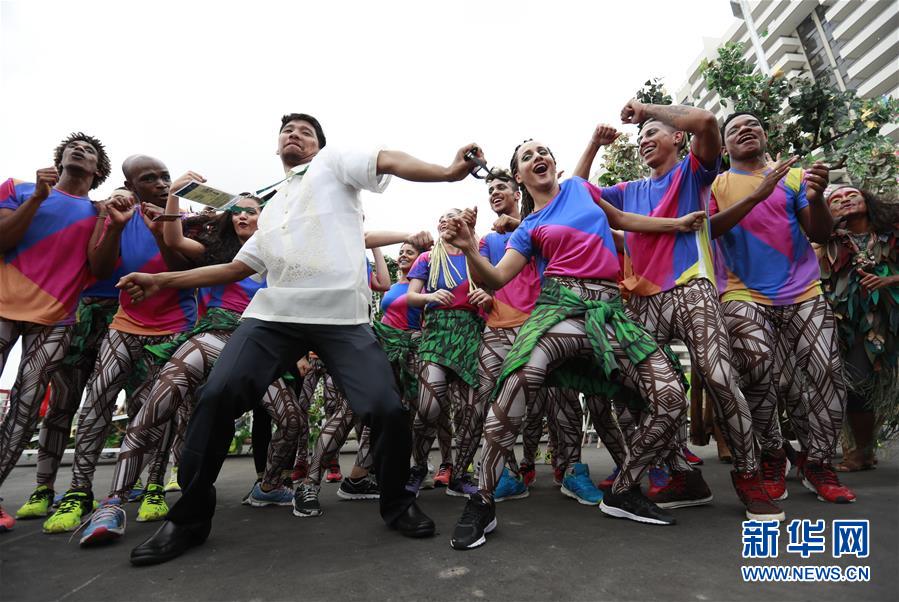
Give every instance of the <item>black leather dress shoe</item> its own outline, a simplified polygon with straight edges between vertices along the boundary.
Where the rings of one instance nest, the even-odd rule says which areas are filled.
[[[204,543],[209,534],[211,527],[211,522],[188,526],[177,525],[170,521],[166,520],[153,536],[132,550],[130,558],[132,564],[138,566],[157,564],[166,562],[183,554],[187,549]]]
[[[429,537],[435,535],[435,525],[432,519],[422,512],[414,501],[400,517],[395,520],[389,527],[399,531],[403,535],[409,537]]]

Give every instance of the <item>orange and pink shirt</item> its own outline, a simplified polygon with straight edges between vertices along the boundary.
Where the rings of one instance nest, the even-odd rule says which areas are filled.
[[[74,323],[77,305],[82,291],[90,281],[88,258],[88,246],[97,213],[89,198],[71,195],[53,188],[47,199],[41,204],[21,241],[0,257],[0,318],[46,325]],[[17,210],[34,192],[35,184],[9,179],[0,184],[0,209]]]

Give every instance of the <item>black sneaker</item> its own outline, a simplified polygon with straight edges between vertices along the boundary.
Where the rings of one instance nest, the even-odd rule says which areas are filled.
[[[605,494],[600,504],[600,510],[605,514],[613,517],[630,519],[639,522],[658,525],[672,525],[676,524],[675,518],[663,510],[643,495],[638,485],[622,493],[615,493],[610,490]]]
[[[313,517],[320,516],[322,513],[318,498],[320,487],[315,485],[303,483],[297,489],[294,496],[293,505],[293,515],[300,517]]]
[[[497,526],[494,504],[486,502],[480,494],[473,494],[469,498],[461,516],[455,527],[451,541],[451,547],[458,550],[467,550],[483,545],[486,540],[486,534],[492,532]]]
[[[343,479],[337,493],[338,497],[347,500],[372,500],[379,499],[380,495],[379,487],[373,480],[366,476],[358,479],[354,479],[347,477]]]

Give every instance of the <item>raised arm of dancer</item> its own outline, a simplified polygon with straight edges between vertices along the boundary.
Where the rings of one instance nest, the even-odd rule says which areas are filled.
[[[206,249],[202,243],[184,236],[181,220],[164,221],[162,227],[163,243],[170,249],[177,252],[190,261],[197,263],[203,259]],[[178,198],[173,192],[180,189],[192,181],[203,182],[207,181],[204,177],[192,171],[188,171],[172,183],[165,208],[165,213],[171,215],[179,214],[180,210]]]
[[[753,208],[771,195],[777,185],[787,174],[792,165],[797,161],[799,157],[791,157],[782,161],[778,154],[778,161],[754,191],[740,201],[710,217],[711,237],[716,238],[726,233],[738,224]]]
[[[448,219],[448,226],[442,235],[447,242],[462,250],[466,256],[470,270],[470,276],[492,290],[498,290],[515,277],[527,265],[527,258],[517,251],[508,248],[502,258],[496,266],[492,265],[488,259],[480,254],[477,240],[472,229],[463,217],[454,217]]]
[[[234,260],[229,263],[206,266],[178,272],[165,272],[154,274],[139,273],[135,272],[122,277],[116,285],[117,288],[125,290],[135,303],[139,302],[156,293],[163,288],[172,288],[187,289],[214,286],[236,282],[253,275],[255,271],[243,262]]]
[[[377,161],[377,173],[394,175],[405,180],[420,182],[450,182],[464,179],[475,165],[474,161],[465,161],[465,154],[474,149],[478,157],[483,158],[483,154],[473,142],[459,149],[450,165],[444,166],[425,162],[401,151],[384,150],[379,153]]]
[[[616,140],[621,134],[612,126],[605,124],[599,124],[595,128],[590,141],[581,156],[575,168],[573,175],[584,179],[589,180],[590,170],[597,154],[601,146],[610,144]]]
[[[371,285],[371,290],[379,292],[385,292],[389,290],[391,286],[391,280],[387,264],[383,254],[380,248],[373,248],[372,253],[374,258],[375,268],[372,276]]]
[[[681,105],[667,105],[645,104],[635,99],[630,99],[621,112],[621,118],[624,123],[639,124],[653,118],[678,130],[692,133],[691,151],[705,167],[710,168],[715,166],[721,151],[722,143],[717,120],[714,114],[703,109]]]
[[[652,217],[621,211],[599,197],[597,201],[606,215],[611,229],[645,233],[671,233],[697,231],[701,229],[706,218],[706,213],[702,211],[693,212],[679,218],[668,218]]]

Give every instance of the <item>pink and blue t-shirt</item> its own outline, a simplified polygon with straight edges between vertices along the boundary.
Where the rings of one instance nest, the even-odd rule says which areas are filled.
[[[383,315],[381,322],[389,326],[402,330],[421,330],[421,322],[422,308],[408,305],[408,282],[399,282],[392,285],[390,289],[383,294],[380,307]]]
[[[625,232],[625,246],[632,270],[622,281],[622,286],[636,295],[648,296],[669,290],[699,277],[715,283],[715,274],[709,228],[707,223],[697,232],[667,234]],[[693,212],[707,210],[711,186],[718,172],[718,164],[707,169],[691,151],[664,176],[622,183],[600,189],[601,198],[620,210],[650,217],[678,218]]]
[[[199,288],[198,296],[199,312],[202,317],[209,309],[220,308],[242,314],[257,291],[266,287],[265,281],[257,281],[251,276],[236,282],[210,287]]]
[[[438,287],[432,289],[428,284],[429,278],[432,267],[430,259],[432,253],[428,251],[423,253],[416,259],[407,276],[409,280],[417,279],[425,281],[424,293],[431,293],[441,289],[450,291],[454,298],[452,303],[448,305],[439,305],[432,303],[427,306],[427,310],[464,310],[479,313],[480,309],[471,304],[468,299],[470,289],[466,262],[464,254],[451,255],[447,256],[452,267],[452,277],[457,284],[451,289],[446,282],[446,274],[442,272],[438,275]]]
[[[541,279],[537,269],[535,259],[530,259],[520,273],[494,294],[492,308],[487,320],[487,326],[494,328],[513,328],[519,326],[525,322],[533,310],[541,289]],[[496,266],[505,254],[509,239],[513,236],[511,232],[502,233],[490,232],[480,240],[479,247],[480,254]]]
[[[542,276],[553,276],[603,280],[617,282],[619,274],[619,265],[613,237],[605,213],[595,200],[599,195],[599,189],[579,177],[571,177],[560,184],[560,193],[543,208],[528,215],[510,237],[507,246],[529,259],[534,258],[538,275],[542,271]]]
[[[822,294],[819,265],[816,255],[799,222],[799,214],[808,204],[802,169],[795,168],[790,170],[767,199],[758,204],[732,229],[715,240],[720,255],[719,286],[722,301],[749,301],[767,305],[788,305],[802,302]],[[732,168],[718,177],[712,186],[711,215],[726,209],[753,193],[768,171],[748,172]]]
[[[88,244],[95,225],[97,213],[89,198],[70,195],[53,188],[47,199],[40,205],[22,239],[15,247],[4,253],[0,259],[0,318],[46,325],[74,323],[77,304],[83,289],[89,281]],[[0,184],[0,209],[17,210],[34,192],[35,184],[9,179]]]
[[[155,336],[183,332],[192,329],[197,319],[197,303],[192,289],[172,289],[166,288],[136,305],[125,291],[121,291],[119,298],[120,306],[109,327],[122,332],[138,335]],[[138,207],[121,232],[120,245],[121,266],[125,273],[140,272],[153,274],[168,271],[168,267],[163,259],[153,235],[145,223]]]

